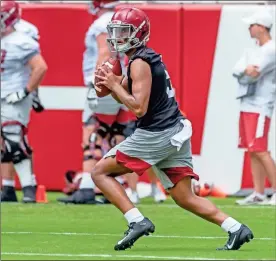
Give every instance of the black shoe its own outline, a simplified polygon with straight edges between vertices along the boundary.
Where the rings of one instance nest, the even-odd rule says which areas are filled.
[[[246,242],[248,242],[254,238],[254,236],[251,230],[246,226],[242,224],[239,230],[233,233],[229,232],[228,231],[229,237],[229,238],[227,242],[224,247],[218,248],[216,249],[219,250],[237,250]]]
[[[15,190],[15,188],[10,186],[3,186],[1,194],[1,202],[18,202]]]
[[[27,186],[22,188],[23,192],[23,197],[22,202],[25,203],[36,203],[36,190],[35,186]]]
[[[99,203],[95,200],[95,194],[93,189],[81,189],[76,191],[70,196],[62,198],[58,198],[57,201],[68,204],[95,204]]]
[[[128,248],[131,248],[136,241],[141,237],[145,235],[146,236],[150,235],[148,234],[150,233],[154,233],[155,229],[155,227],[153,223],[147,218],[145,218],[141,221],[136,223],[132,223],[129,225],[129,229],[124,233],[125,235],[126,236],[115,245],[114,250],[118,251],[120,250],[124,250]]]

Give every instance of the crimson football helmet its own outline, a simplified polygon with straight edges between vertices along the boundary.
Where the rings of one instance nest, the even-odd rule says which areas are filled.
[[[139,47],[145,45],[149,41],[150,33],[150,22],[148,17],[142,10],[135,8],[123,8],[117,11],[113,16],[107,27],[108,32],[109,36],[107,40],[110,48],[112,52],[119,52],[126,53],[131,49]]]
[[[91,0],[89,4],[89,13],[94,14],[92,15],[97,15],[98,12],[102,9],[111,9],[115,7],[115,6],[119,4],[119,0]]]
[[[5,32],[9,27],[14,25],[15,23],[19,21],[21,13],[21,10],[18,3],[14,1],[9,1],[5,0],[7,1],[1,1],[1,33]]]

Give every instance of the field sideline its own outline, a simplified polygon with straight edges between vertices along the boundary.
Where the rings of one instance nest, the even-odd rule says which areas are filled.
[[[138,240],[132,249],[120,252],[113,251],[114,244],[122,238],[123,233],[127,227],[124,219],[119,212],[112,205],[65,205],[55,202],[60,193],[48,193],[49,203],[32,205],[16,204],[1,204],[2,221],[1,250],[1,260],[140,260],[271,260],[276,259],[276,207],[258,206],[241,207],[234,204],[235,199],[211,199],[229,214],[251,227],[256,238],[249,244],[244,245],[240,251],[222,252],[215,251],[216,247],[221,246],[226,242],[227,236],[220,228],[203,221],[199,218],[177,207],[171,199],[157,206],[150,198],[143,200],[139,207],[142,213],[152,219],[156,226],[156,232],[151,236]]]

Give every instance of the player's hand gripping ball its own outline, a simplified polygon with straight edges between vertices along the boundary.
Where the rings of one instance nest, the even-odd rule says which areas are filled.
[[[111,70],[115,76],[122,76],[122,69],[120,61],[118,59],[110,58],[105,62],[104,61],[103,65],[98,68],[95,74],[94,85],[96,92],[98,97],[104,97],[108,95],[112,92],[108,87],[103,84],[100,83],[102,82],[107,82],[107,80],[108,76],[103,72],[103,70],[107,72]],[[112,75],[108,77],[112,79]],[[117,77],[116,78],[117,82],[118,81]],[[105,77],[105,81],[104,79]]]

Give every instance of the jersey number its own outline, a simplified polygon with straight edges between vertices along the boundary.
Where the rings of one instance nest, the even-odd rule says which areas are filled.
[[[172,86],[172,85],[169,74],[168,74],[167,70],[165,70],[166,76],[167,91],[166,89],[168,97],[169,98],[173,98],[175,95],[175,91],[173,87]]]
[[[7,52],[5,50],[1,50],[1,72],[5,71],[4,70],[4,68],[2,68],[2,65],[4,62],[6,55]]]

